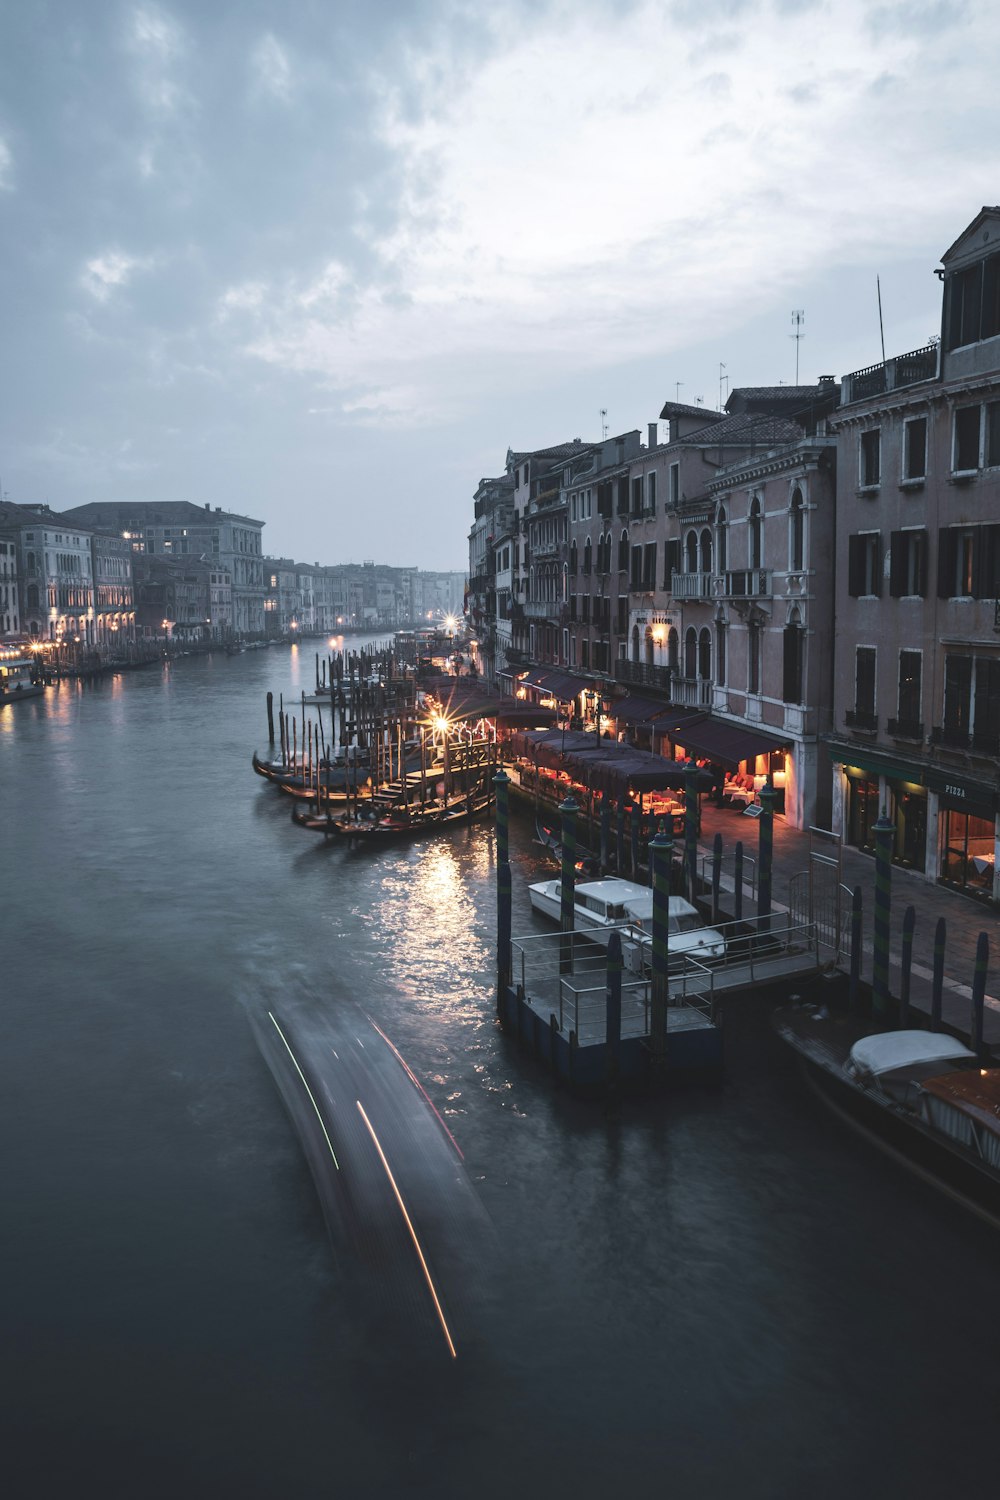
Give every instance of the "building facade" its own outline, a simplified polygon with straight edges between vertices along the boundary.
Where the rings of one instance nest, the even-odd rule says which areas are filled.
[[[844,377],[842,403],[834,422],[838,437],[836,608],[838,631],[831,752],[834,759],[834,825],[852,845],[873,848],[872,826],[883,809],[894,825],[893,858],[926,878],[989,899],[998,900],[997,854],[1000,849],[1000,207],[986,207],[943,256],[941,341]]]

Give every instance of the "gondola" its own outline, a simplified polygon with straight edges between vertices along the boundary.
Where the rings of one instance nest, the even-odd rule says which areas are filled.
[[[558,834],[553,828],[546,826],[536,815],[536,841],[542,845],[552,862],[561,868],[562,862],[562,845]],[[576,873],[590,876],[600,875],[600,861],[585,850],[578,850],[578,858],[575,864]]]
[[[463,796],[448,803],[405,809],[401,805],[381,814],[366,815],[364,807],[360,816],[330,820],[329,832],[354,844],[371,846],[421,837],[468,823],[488,813],[493,804],[493,789],[471,798]]]

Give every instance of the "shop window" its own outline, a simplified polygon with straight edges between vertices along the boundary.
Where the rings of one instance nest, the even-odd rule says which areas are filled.
[[[981,422],[981,407],[976,405],[957,409],[954,414],[953,470],[957,472],[966,472],[978,469],[980,462]]]
[[[926,478],[927,440],[927,419],[922,417],[910,420],[904,424],[903,465],[903,480],[914,480]]]
[[[927,798],[924,789],[905,783],[897,783],[892,786],[893,816],[896,826],[896,833],[893,849],[893,859],[905,868],[924,871],[926,863],[926,818]]]
[[[857,847],[871,851],[875,848],[872,828],[879,815],[879,786],[877,780],[851,777],[848,784],[848,842]]]
[[[870,488],[878,486],[880,482],[880,428],[874,428],[861,434],[859,446],[859,482],[862,488]]]
[[[946,882],[971,893],[991,897],[993,888],[995,838],[993,819],[948,807],[944,811],[945,830],[942,875]]]
[[[890,596],[895,597],[922,597],[926,594],[927,576],[928,537],[926,529],[908,529],[892,533],[890,541]]]
[[[848,537],[848,592],[853,597],[879,596],[881,592],[880,532],[863,532]]]

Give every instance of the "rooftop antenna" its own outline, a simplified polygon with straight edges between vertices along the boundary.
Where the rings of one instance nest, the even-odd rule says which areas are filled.
[[[602,424],[602,439],[606,439],[608,434],[607,412],[607,408],[601,408],[600,413]]]
[[[882,352],[882,361],[884,365],[886,360],[885,351],[883,321],[880,287],[880,281],[878,273],[876,279],[877,285],[877,289],[879,316],[881,346]]]
[[[795,368],[795,386],[799,384],[799,344],[804,335],[803,329],[804,321],[804,310],[797,309],[792,311],[791,315],[794,331],[791,336],[795,341],[796,345]]]
[[[723,386],[725,383],[726,391],[728,395],[729,376],[725,373],[727,366],[721,361],[719,367],[719,411],[723,410],[724,406],[724,395]]]
[[[680,380],[675,383],[675,402],[679,404],[679,392],[683,384]]]

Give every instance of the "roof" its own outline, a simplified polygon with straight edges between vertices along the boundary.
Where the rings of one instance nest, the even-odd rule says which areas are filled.
[[[994,1132],[1000,1133],[1000,1069],[972,1069],[953,1072],[923,1080],[921,1084],[922,1089],[968,1115]]]
[[[265,522],[219,508],[210,508],[188,501],[134,501],[130,502],[93,502],[66,510],[63,514],[83,525],[109,526],[120,531],[131,523],[144,525],[171,524],[185,524],[189,526],[217,526],[221,521],[236,519],[262,528]]]
[[[1000,206],[990,206],[984,205],[976,216],[941,257],[942,262],[946,262],[956,254],[970,235],[974,233],[985,220],[1000,218]]]
[[[709,425],[678,440],[681,443],[692,443],[704,446],[719,447],[733,445],[752,445],[759,448],[778,446],[800,442],[804,434],[804,426],[786,417],[748,411],[731,414],[719,422]]]
[[[849,1066],[854,1070],[877,1076],[903,1067],[938,1061],[975,1060],[975,1054],[955,1038],[945,1034],[919,1030],[899,1030],[894,1032],[880,1033],[863,1038],[854,1044],[850,1053]]]
[[[700,417],[707,423],[722,420],[724,413],[714,412],[700,405],[692,405],[676,402],[666,401],[660,413],[660,418],[666,420],[685,416]]]
[[[785,385],[754,387],[739,387],[733,390],[726,403],[726,411],[732,414],[754,410],[760,411],[764,406],[778,405],[792,409],[809,405],[820,397],[830,397],[835,405],[838,388],[837,382],[833,379],[810,385]]]

